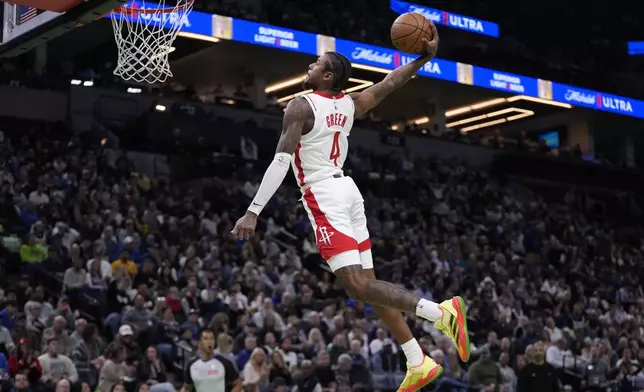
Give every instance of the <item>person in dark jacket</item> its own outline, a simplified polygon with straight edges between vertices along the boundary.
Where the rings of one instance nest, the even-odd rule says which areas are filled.
[[[81,340],[72,352],[71,358],[78,372],[79,377],[79,381],[88,383],[91,385],[96,385],[98,380],[98,371],[104,362],[101,358],[101,352],[98,338],[96,325],[90,323],[86,325],[83,331]]]
[[[160,357],[156,347],[150,346],[147,350],[144,358],[140,362],[137,368],[137,378],[141,381],[147,383],[150,387],[151,392],[174,392],[175,390],[172,384],[168,382],[167,372],[164,364]]]

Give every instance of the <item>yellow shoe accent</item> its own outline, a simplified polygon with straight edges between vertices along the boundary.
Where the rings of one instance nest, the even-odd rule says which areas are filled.
[[[434,323],[435,328],[442,332],[452,340],[456,344],[458,355],[463,362],[467,362],[470,357],[470,344],[467,323],[467,319],[466,308],[463,300],[459,295],[443,302],[440,305],[443,312],[443,317]]]
[[[406,376],[397,391],[400,392],[414,392],[418,390],[437,379],[442,373],[443,367],[439,365],[431,358],[425,355],[423,363],[418,366],[412,367],[408,365]]]

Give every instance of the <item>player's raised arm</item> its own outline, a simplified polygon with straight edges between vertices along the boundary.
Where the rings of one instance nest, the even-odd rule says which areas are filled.
[[[313,115],[312,109],[304,98],[296,98],[287,105],[283,119],[283,127],[277,147],[275,157],[267,169],[253,201],[244,216],[237,221],[231,233],[239,239],[248,239],[254,235],[258,216],[282,183],[288,171],[292,154],[294,154],[305,127]]]
[[[421,69],[423,65],[431,60],[436,54],[438,48],[439,38],[437,30],[434,24],[431,24],[432,32],[432,41],[422,38],[425,45],[425,53],[411,62],[399,67],[390,73],[380,82],[372,86],[361,92],[350,94],[355,103],[355,117],[361,116],[378,105],[385,97],[408,82]]]

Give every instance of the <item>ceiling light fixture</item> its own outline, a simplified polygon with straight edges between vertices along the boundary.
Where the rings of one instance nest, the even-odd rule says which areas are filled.
[[[532,97],[524,95],[518,95],[507,98],[496,98],[476,103],[469,105],[448,110],[444,113],[447,118],[456,116],[488,107],[500,105],[507,102],[515,102],[523,100],[542,104],[571,109],[572,105],[539,98]]]
[[[290,79],[270,86],[264,90],[272,92],[287,88],[303,81],[306,75]],[[372,81],[354,78],[350,78],[348,82],[357,83],[357,85],[349,88],[343,91],[345,93],[349,93],[364,89],[374,84],[374,82]],[[294,98],[314,91],[310,89],[307,90],[291,94],[277,99],[277,103],[281,103],[289,101]]]
[[[218,38],[206,35],[187,32],[182,31],[177,34],[179,36],[186,38],[195,39],[209,42],[216,43],[220,42],[220,39]]]
[[[270,85],[265,88],[265,93],[268,94],[302,83],[306,77],[306,74],[304,74]]]
[[[379,73],[388,74],[392,72],[392,70],[390,70],[383,68],[366,65],[365,65],[353,63],[351,64],[353,68],[359,69],[367,71],[375,72]]]
[[[501,115],[517,112],[520,114],[532,113],[531,111],[524,109],[512,107],[480,115],[461,120],[446,124],[446,128],[451,128],[475,122],[483,120],[489,118],[503,116]]]
[[[519,110],[523,112],[517,115],[507,117],[490,121],[475,125],[467,127],[461,129],[461,132],[465,133],[496,125],[513,121],[534,115],[533,111],[522,109]]]

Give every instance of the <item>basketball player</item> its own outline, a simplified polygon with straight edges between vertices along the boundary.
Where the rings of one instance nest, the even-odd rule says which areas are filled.
[[[231,392],[242,392],[242,383],[235,365],[228,359],[223,356],[214,354],[215,337],[213,331],[207,328],[200,331],[198,346],[200,353],[190,359],[186,365],[184,375],[184,382],[181,392],[210,392],[214,391]]]
[[[424,354],[403,318],[401,311],[415,314],[434,323],[435,327],[454,340],[461,360],[468,361],[470,354],[465,308],[462,298],[456,297],[439,304],[421,298],[394,285],[375,278],[371,247],[362,197],[353,180],[343,175],[342,167],[347,155],[349,134],[355,117],[361,116],[378,105],[388,95],[406,83],[435,55],[438,45],[438,33],[432,24],[433,40],[423,39],[425,50],[419,58],[392,71],[380,82],[361,92],[348,95],[342,93],[351,75],[351,65],[347,58],[337,52],[327,52],[310,65],[304,84],[305,88],[314,91],[290,101],[285,111],[282,130],[275,157],[265,174],[255,197],[244,216],[237,221],[232,233],[240,239],[247,239],[254,235],[258,216],[282,182],[291,163],[298,183],[303,194],[303,204],[315,231],[318,249],[351,298],[372,305],[399,343],[408,360],[408,372],[398,391],[416,391],[437,378],[442,373],[442,367]]]

